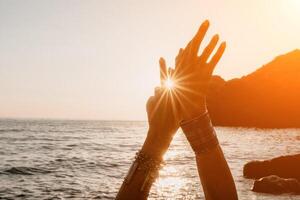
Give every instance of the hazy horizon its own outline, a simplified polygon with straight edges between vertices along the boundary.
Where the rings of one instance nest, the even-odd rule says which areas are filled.
[[[264,0],[245,1],[231,0],[224,2],[213,0],[208,2],[203,0],[181,1],[119,1],[78,1],[62,0],[33,1],[0,0],[0,92],[0,118],[65,119],[69,119],[142,121],[146,120],[145,104],[148,97],[152,95],[154,87],[159,83],[158,62],[159,57],[164,56],[169,64],[173,65],[178,49],[184,46],[191,38],[203,20],[209,19],[211,26],[201,49],[214,33],[219,33],[221,41],[225,40],[227,44],[227,49],[214,74],[219,75],[226,79],[242,76],[251,72],[270,61],[277,56],[300,48],[300,1],[294,0],[276,0],[272,1]]]

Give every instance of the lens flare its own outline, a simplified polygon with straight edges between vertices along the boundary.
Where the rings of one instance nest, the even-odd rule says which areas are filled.
[[[170,90],[174,87],[174,83],[173,80],[168,77],[165,82],[165,84],[166,88]]]

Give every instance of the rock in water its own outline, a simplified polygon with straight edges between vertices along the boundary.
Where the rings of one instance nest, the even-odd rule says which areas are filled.
[[[260,178],[271,175],[276,175],[282,178],[293,178],[298,179],[299,182],[300,180],[300,153],[295,155],[282,156],[280,157],[274,158],[270,160],[260,161],[252,161],[244,165],[243,173],[244,177],[249,178],[259,179]]]
[[[291,193],[300,194],[300,183],[297,179],[291,178],[287,179],[281,178],[277,176],[273,175],[265,177],[258,179],[260,180],[255,180],[252,190],[252,191],[256,192],[269,193],[274,194]]]

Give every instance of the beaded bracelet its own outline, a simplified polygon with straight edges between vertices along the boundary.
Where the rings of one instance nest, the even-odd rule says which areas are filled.
[[[213,149],[219,144],[216,134],[210,119],[208,112],[206,112],[198,117],[188,121],[183,121],[180,125],[192,148],[196,154],[200,154],[211,151]]]
[[[136,153],[135,160],[131,167],[130,168],[128,173],[124,181],[125,181],[126,184],[129,184],[137,170],[140,171],[144,171],[146,175],[145,174],[145,178],[141,186],[140,191],[144,191],[150,184],[149,183],[154,181],[157,178],[159,169],[163,167],[164,163],[164,161],[163,160],[158,158],[154,158],[146,154],[141,151],[140,151]]]

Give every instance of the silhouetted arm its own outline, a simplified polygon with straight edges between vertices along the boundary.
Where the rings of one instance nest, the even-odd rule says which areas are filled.
[[[181,127],[195,154],[196,158],[198,173],[199,174],[203,189],[207,200],[220,200],[224,199],[229,200],[233,200],[237,199],[237,195],[235,186],[234,181],[229,168],[226,161],[221,148],[215,131],[207,111],[197,117],[187,121],[183,121],[181,124]]]
[[[131,167],[117,195],[116,200],[133,200],[131,199],[142,200],[147,199],[148,196],[152,185],[158,175],[159,169],[153,169],[150,173],[155,177],[151,177],[151,179],[147,180],[147,176],[149,176],[149,174],[145,173],[145,170],[138,170],[132,171],[132,167],[133,167],[135,162],[134,162]],[[162,159],[162,157],[165,151],[165,147],[161,149],[162,145],[155,143],[155,140],[151,139],[152,138],[147,137],[142,148],[141,152],[153,158],[160,159]]]
[[[184,49],[180,49],[180,53],[176,60],[176,66],[174,72],[173,72],[177,87],[175,91],[180,102],[183,122],[188,122],[186,130],[181,123],[181,128],[182,128],[196,154],[196,158],[198,170],[201,181],[205,194],[206,199],[210,200],[227,199],[225,200],[237,199],[237,194],[234,182],[229,168],[225,159],[221,148],[217,141],[216,135],[212,126],[208,114],[205,122],[203,117],[207,111],[205,101],[206,94],[214,68],[222,56],[227,44],[223,41],[213,56],[210,56],[217,45],[219,38],[217,34],[213,36],[209,43],[204,49],[202,53],[198,56],[199,47],[209,27],[209,22],[205,21],[200,27],[194,37],[187,45]],[[203,124],[196,124],[201,122]]]
[[[171,100],[170,91],[165,86],[165,81],[167,78],[167,69],[163,60],[160,60],[160,68],[161,86],[156,88],[155,89],[155,95],[149,98],[147,105],[147,110],[149,126],[147,137],[141,150],[137,156],[130,169],[117,195],[116,199],[121,200],[134,200],[147,199],[152,185],[158,175],[164,153],[166,152],[170,144],[174,134],[175,134],[179,127],[179,120],[176,112],[174,108],[175,104]]]
[[[234,181],[229,168],[223,154],[221,147],[219,145],[213,149],[209,152],[201,154],[196,154],[196,159],[198,171],[202,185],[203,189],[205,193],[206,200],[224,200],[222,199],[230,200],[234,200],[238,199],[235,186]]]

